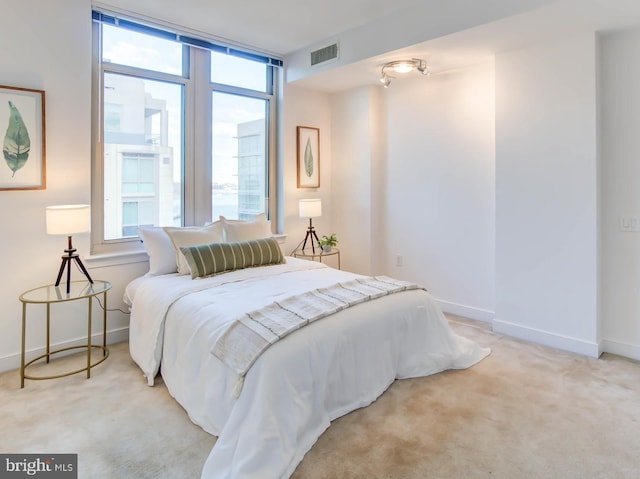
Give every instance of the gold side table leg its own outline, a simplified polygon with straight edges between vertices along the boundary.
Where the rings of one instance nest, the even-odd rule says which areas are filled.
[[[88,326],[87,349],[87,379],[91,378],[90,377],[91,365],[91,346],[92,340],[91,336],[92,326],[92,298],[93,297],[89,296],[88,301]]]
[[[25,366],[25,349],[26,327],[26,303],[23,303],[22,308],[22,331],[21,354],[21,366],[20,370],[21,380],[21,389],[24,388],[25,376],[24,378],[25,372],[24,370]]]
[[[50,363],[50,303],[47,303],[46,308],[46,363]]]
[[[103,349],[103,357],[107,356],[106,355],[106,351],[107,337],[106,338],[107,330],[106,332],[107,326],[107,292],[106,290],[103,294]]]

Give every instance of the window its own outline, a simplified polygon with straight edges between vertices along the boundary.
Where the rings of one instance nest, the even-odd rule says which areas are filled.
[[[131,193],[149,193],[153,194],[155,189],[155,166],[158,162],[157,155],[150,153],[134,153],[128,152],[122,154],[122,191],[124,194]]]
[[[143,69],[175,75],[182,76],[184,67],[183,63],[185,53],[181,44],[177,42],[155,36],[108,24],[102,24],[102,61],[106,63],[117,64],[132,67],[138,69]]]
[[[211,82],[221,84],[234,85],[238,87],[263,92],[268,91],[270,69],[266,64],[259,63],[217,52],[211,52]]]
[[[142,199],[131,201],[124,201],[122,204],[122,236],[137,236],[136,229],[140,226],[152,226],[154,223],[154,213],[153,203],[154,202]]]
[[[271,217],[276,210],[275,177],[275,69],[282,61],[236,50],[94,11],[94,137],[93,250],[98,252],[121,248],[122,244],[137,238],[137,227],[146,225],[171,226],[202,224],[222,216],[232,219],[245,219],[264,212]]]
[[[102,180],[103,241],[110,241],[137,237],[136,226],[132,221],[125,222],[123,204],[132,202],[132,194],[145,195],[148,206],[152,209],[151,218],[139,223],[166,226],[182,224],[182,157],[184,130],[182,118],[184,107],[184,84],[156,80],[106,71],[103,75],[104,127],[102,134]],[[112,128],[115,122],[113,111],[118,112],[118,128]]]
[[[117,132],[121,130],[122,105],[104,102],[104,130],[107,132]]]
[[[268,195],[268,183],[266,161],[267,148],[268,114],[268,104],[266,100],[214,91],[212,99],[212,112],[213,124],[212,147],[213,154],[212,175],[214,190],[212,201],[213,217],[223,216],[234,219],[246,219],[265,211],[265,199]],[[252,201],[249,207],[245,197],[259,195],[263,201]]]

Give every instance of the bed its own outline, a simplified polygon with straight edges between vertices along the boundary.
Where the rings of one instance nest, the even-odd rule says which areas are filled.
[[[424,376],[448,369],[468,368],[491,352],[454,333],[429,293],[422,289],[408,289],[357,304],[306,325],[270,345],[241,377],[211,351],[239,318],[277,302],[305,293],[364,278],[358,275],[306,260],[287,257],[277,264],[229,270],[221,274],[194,279],[178,272],[146,275],[133,281],[126,287],[125,298],[131,309],[130,353],[151,386],[159,371],[170,393],[186,411],[193,422],[218,438],[203,468],[202,479],[288,478],[332,420],[371,403],[397,379]]]

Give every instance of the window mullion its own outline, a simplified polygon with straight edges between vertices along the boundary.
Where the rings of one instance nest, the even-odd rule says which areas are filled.
[[[196,224],[196,197],[195,193],[196,185],[195,176],[196,164],[196,137],[195,139],[197,120],[196,116],[198,107],[196,101],[197,93],[197,82],[195,73],[196,57],[197,53],[194,49],[190,49],[189,70],[189,76],[191,79],[185,91],[184,96],[185,105],[184,114],[185,136],[184,157],[182,173],[183,189],[182,193],[183,197],[183,216],[185,225],[191,225]]]
[[[104,223],[103,184],[104,177],[103,170],[104,163],[103,158],[103,143],[102,102],[103,74],[101,68],[101,38],[100,25],[93,23],[92,35],[93,56],[92,61],[92,108],[94,120],[92,130],[92,162],[93,168],[91,178],[91,201],[92,205],[91,234],[91,253],[95,252],[103,242]]]
[[[193,200],[193,224],[200,225],[212,220],[211,194],[212,190],[211,137],[211,129],[212,119],[210,106],[211,102],[211,91],[207,79],[207,73],[210,68],[210,55],[206,51],[193,48],[193,85],[194,95],[197,100],[193,102],[193,158],[189,161],[192,165],[190,187]]]
[[[179,83],[184,84],[188,81],[185,77],[159,72],[123,65],[112,63],[103,63],[102,68],[105,72],[138,77],[154,80],[172,83]]]
[[[236,87],[231,85],[226,85],[215,83],[210,83],[212,90],[217,92],[221,92],[239,95],[253,98],[257,98],[269,100],[273,98],[272,94],[265,92],[259,92],[254,90],[246,89],[240,87]]]

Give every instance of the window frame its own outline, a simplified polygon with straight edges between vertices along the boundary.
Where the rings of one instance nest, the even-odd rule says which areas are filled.
[[[278,193],[280,171],[276,143],[278,129],[279,77],[276,68],[282,64],[266,64],[267,78],[267,87],[264,92],[211,82],[211,59],[210,50],[183,43],[183,75],[181,76],[108,62],[102,63],[101,22],[92,21],[92,195],[91,199],[92,211],[91,254],[102,254],[137,251],[143,249],[138,236],[106,240],[104,234],[104,117],[102,109],[104,81],[105,72],[183,85],[183,92],[182,187],[182,226],[201,225],[216,218],[211,219],[212,209],[212,95],[218,92],[265,100],[266,107],[265,118],[266,127],[265,144],[266,177],[265,182],[265,210],[273,225],[278,225],[278,215],[282,208]]]
[[[275,192],[276,184],[276,180],[275,175],[271,173],[276,171],[275,132],[276,134],[275,94],[270,92],[262,92],[209,82],[210,90],[207,100],[208,104],[209,115],[211,115],[211,107],[214,93],[220,93],[265,100],[265,120],[266,124],[265,141],[265,156],[267,163],[265,170],[265,210],[269,219],[275,224],[276,210],[277,206],[275,200],[273,202],[271,192]],[[268,80],[271,81],[271,89],[275,91],[274,75],[270,75]],[[208,159],[212,157],[211,145],[212,145],[211,135],[208,140],[209,150],[209,154]],[[212,179],[212,173],[209,169],[207,178]],[[210,168],[213,162],[208,162]],[[212,215],[211,210],[207,214]],[[211,117],[208,123],[211,124]]]

